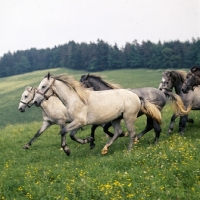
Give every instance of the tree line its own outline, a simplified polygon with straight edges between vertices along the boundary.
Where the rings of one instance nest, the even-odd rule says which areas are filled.
[[[192,41],[179,42],[179,40],[175,41],[153,43],[150,41],[143,41],[140,45],[136,40],[131,43],[127,42],[123,48],[119,48],[117,44],[113,45],[108,44],[108,43],[98,39],[97,42],[83,43],[78,43],[71,41],[65,44],[53,47],[53,48],[40,49],[32,48],[28,50],[20,51],[20,50],[13,53],[5,53],[0,59],[0,77],[4,77],[14,75],[30,72],[37,70],[56,68],[60,67],[73,69],[76,70],[85,70],[90,72],[94,72],[106,70],[129,68],[133,69],[136,68],[159,69],[178,68],[189,68],[195,65],[200,66],[200,38],[196,39],[193,38]]]

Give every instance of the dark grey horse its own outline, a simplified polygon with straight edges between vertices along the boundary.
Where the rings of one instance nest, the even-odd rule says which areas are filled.
[[[148,100],[151,103],[155,105],[161,111],[162,109],[165,105],[167,100],[164,94],[159,90],[155,88],[150,87],[146,87],[144,88],[128,89],[139,96],[141,96]],[[121,88],[119,85],[110,83],[102,79],[102,77],[97,75],[93,75],[87,74],[89,75],[82,75],[80,81],[81,83],[82,81],[83,86],[87,88],[91,88],[95,91],[106,90]],[[154,129],[155,133],[154,143],[155,142],[157,142],[160,136],[161,128],[159,124],[152,117],[148,116],[147,117],[147,124],[145,128],[142,132],[137,135],[137,139],[139,140],[143,135],[153,129]],[[107,129],[111,126],[111,123],[105,125]],[[144,114],[145,113],[139,112],[138,117]],[[93,132],[91,136],[92,137],[94,138],[94,129]],[[97,125],[96,127],[93,127],[96,129]]]
[[[188,114],[190,109],[195,110],[200,110],[200,98],[198,98],[198,94],[200,93],[200,89],[199,87],[194,90],[194,92],[191,92],[191,90],[188,94],[184,94],[182,91],[182,86],[184,82],[186,76],[186,72],[181,70],[167,70],[163,73],[162,77],[161,82],[158,88],[166,94],[171,93],[174,87],[176,94],[178,94],[181,98],[188,112]],[[194,123],[193,119],[188,119],[188,115],[187,113],[184,115],[180,116],[179,127],[180,134],[182,135],[184,134],[184,130],[187,122]],[[171,120],[168,132],[170,133],[172,132],[175,121],[175,119],[179,116],[175,114],[174,114],[171,119]]]
[[[194,91],[194,88],[199,85],[200,85],[200,68],[196,66],[195,66],[191,68],[187,74],[184,82],[182,87],[182,91],[185,93],[188,93],[190,89],[191,90]]]

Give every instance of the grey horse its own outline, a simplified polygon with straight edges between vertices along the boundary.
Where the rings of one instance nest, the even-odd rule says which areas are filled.
[[[193,119],[188,119],[188,115],[190,110],[200,110],[200,98],[198,98],[198,94],[200,93],[200,89],[198,86],[192,93],[191,90],[188,94],[184,94],[182,91],[182,86],[185,80],[186,74],[186,72],[182,70],[167,70],[163,73],[162,78],[159,87],[160,90],[167,94],[171,92],[174,87],[176,94],[178,94],[181,98],[184,104],[185,108],[189,112],[180,116],[179,129],[181,135],[185,134],[184,133],[184,130],[187,122],[194,123]],[[170,133],[172,132],[175,121],[176,118],[179,117],[179,115],[175,114],[171,117],[171,120],[168,132]]]
[[[188,93],[191,89],[193,92],[195,88],[199,85],[200,85],[200,68],[196,66],[193,66],[189,71],[186,76],[185,80],[182,86],[182,90],[184,93]]]

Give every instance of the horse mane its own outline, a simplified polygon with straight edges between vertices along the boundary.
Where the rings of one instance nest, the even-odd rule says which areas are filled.
[[[92,74],[94,75],[89,74],[88,76],[92,78],[98,79],[98,80],[107,86],[112,89],[120,89],[123,87],[121,85],[112,83],[104,80],[103,78],[106,78],[104,76],[96,75]]]
[[[172,80],[175,81],[176,80],[177,82],[177,80],[182,82],[183,83],[186,77],[187,72],[186,72],[183,70],[166,70],[164,74],[167,76],[171,76]]]
[[[51,76],[51,77],[64,83],[71,89],[75,91],[78,95],[82,102],[85,104],[87,100],[88,94],[86,91],[88,91],[81,85],[82,84],[73,77],[65,73],[66,74],[55,75],[57,76]]]

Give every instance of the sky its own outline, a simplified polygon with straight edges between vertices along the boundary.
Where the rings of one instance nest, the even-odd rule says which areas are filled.
[[[77,43],[86,42],[86,43],[95,42],[99,39],[112,45],[117,44],[120,49],[128,42],[132,43],[135,39],[140,43],[149,40],[153,43],[178,40],[181,41],[192,41],[192,37],[196,39],[200,37],[200,0],[0,0],[0,57],[9,52],[13,53],[19,50],[26,50],[32,48],[42,49],[45,48],[51,48],[55,46],[65,44],[72,40]]]

